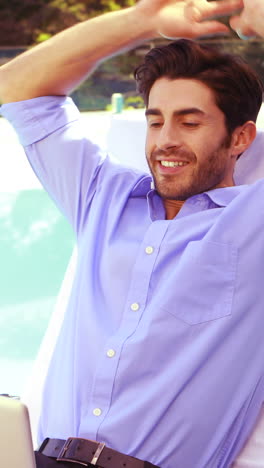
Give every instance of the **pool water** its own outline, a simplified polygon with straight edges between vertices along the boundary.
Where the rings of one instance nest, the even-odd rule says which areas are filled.
[[[44,191],[35,189],[20,191],[7,194],[0,193],[0,256],[1,260],[0,277],[1,290],[0,301],[0,367],[1,371],[0,388],[0,393],[21,393],[26,376],[30,370],[32,361],[36,355],[54,305],[74,243],[74,238],[70,227]]]

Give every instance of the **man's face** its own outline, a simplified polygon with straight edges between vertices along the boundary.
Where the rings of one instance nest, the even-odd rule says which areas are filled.
[[[148,164],[154,179],[156,189],[163,199],[185,200],[194,195],[214,188],[234,185],[233,178],[233,172],[236,158],[232,154],[230,138],[227,133],[224,115],[215,103],[213,92],[205,85],[197,80],[187,79],[170,80],[166,78],[161,78],[155,82],[150,92],[148,108],[146,112],[148,127],[146,145],[146,153]]]

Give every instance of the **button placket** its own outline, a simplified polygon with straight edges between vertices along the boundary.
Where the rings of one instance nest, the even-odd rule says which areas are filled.
[[[158,222],[151,225],[141,245],[131,274],[131,279],[126,299],[124,314],[117,333],[109,341],[104,350],[104,358],[102,355],[102,360],[99,371],[96,376],[96,381],[93,390],[91,405],[91,411],[94,417],[91,424],[96,435],[103,419],[107,417],[109,408],[111,407],[113,395],[113,390],[118,362],[122,359],[122,353],[123,345],[128,338],[132,336],[137,328],[145,307],[149,286],[151,276],[158,252],[159,245],[164,236],[168,226],[162,222]]]
[[[152,223],[143,241],[133,271],[133,275],[131,281],[131,286],[127,298],[127,307],[129,307],[130,311],[139,312],[143,313],[149,288],[150,280],[151,276],[158,253],[160,243],[161,243],[168,229],[169,223],[162,221]],[[141,314],[134,314],[138,321]],[[132,324],[135,326],[136,322]]]

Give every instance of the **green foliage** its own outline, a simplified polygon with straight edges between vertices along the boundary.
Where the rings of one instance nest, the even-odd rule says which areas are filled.
[[[143,100],[141,96],[130,96],[125,99],[125,108],[128,109],[134,109],[145,108],[144,100]]]
[[[0,0],[0,46],[33,45],[76,23],[87,19],[108,11],[114,11],[122,8],[131,6],[135,4],[135,0],[35,0]]]
[[[121,9],[121,8],[120,4],[117,4],[115,0],[110,0],[106,2],[102,2],[108,4],[107,7],[108,7],[110,11],[115,11]]]
[[[78,106],[80,109],[85,110],[93,111],[102,110],[106,109],[109,103],[109,98],[106,97],[102,95],[91,94],[89,95],[74,93],[73,98],[75,102]]]
[[[38,43],[43,42],[47,40],[51,37],[51,34],[47,33],[41,33],[37,36],[36,41]]]

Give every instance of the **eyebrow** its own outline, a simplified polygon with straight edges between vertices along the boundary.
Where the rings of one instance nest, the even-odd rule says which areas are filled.
[[[205,116],[205,112],[198,108],[184,108],[186,109],[181,109],[177,111],[174,111],[173,114],[174,117],[183,116],[191,114],[197,114],[195,115]],[[161,116],[162,114],[162,112],[157,108],[150,108],[146,110],[145,115],[147,117],[152,115],[157,116]]]

